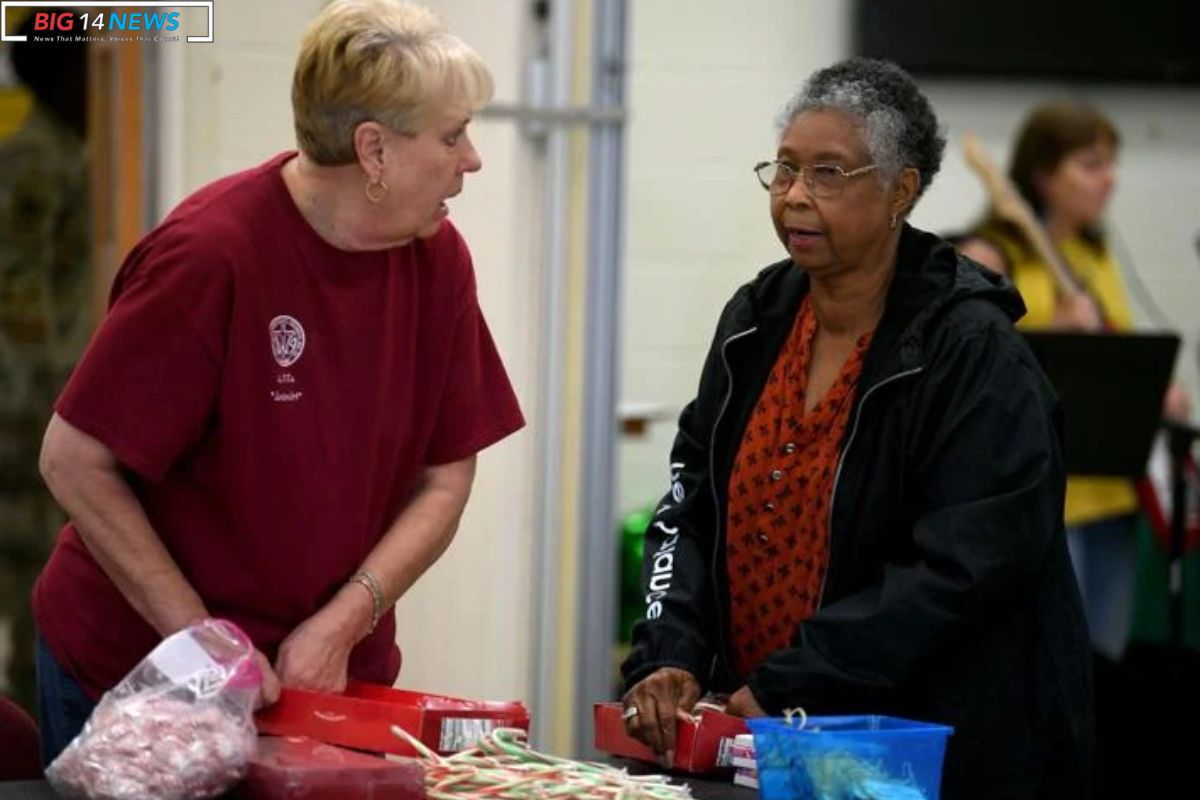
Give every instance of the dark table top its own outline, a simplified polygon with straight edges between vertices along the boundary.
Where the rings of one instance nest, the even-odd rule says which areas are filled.
[[[0,782],[0,800],[55,800],[58,796],[45,781],[16,781],[12,782]]]
[[[757,795],[756,791],[743,787],[734,785],[727,779],[703,779],[680,774],[671,775],[675,782],[683,782],[688,784],[696,800],[753,800]],[[45,781],[20,781],[16,782],[0,782],[0,800],[58,800],[58,796]],[[631,774],[646,774],[659,771],[653,766],[622,759],[613,762],[628,769]]]

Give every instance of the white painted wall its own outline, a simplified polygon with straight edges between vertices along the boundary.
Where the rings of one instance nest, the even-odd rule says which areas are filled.
[[[167,208],[198,187],[223,175],[244,169],[294,145],[290,101],[291,76],[299,41],[312,16],[324,4],[318,0],[215,0],[213,44],[182,44],[165,49],[164,59],[181,59],[177,86],[163,85],[163,94],[181,99],[182,124],[163,157],[162,167],[170,177],[162,200]],[[185,10],[187,21],[198,19],[194,10]]]

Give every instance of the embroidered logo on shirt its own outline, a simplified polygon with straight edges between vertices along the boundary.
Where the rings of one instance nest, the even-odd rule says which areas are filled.
[[[303,327],[299,321],[293,317],[286,315],[280,315],[272,319],[270,323],[270,338],[273,355],[276,361],[280,366],[286,368],[297,362],[304,350],[306,338]]]

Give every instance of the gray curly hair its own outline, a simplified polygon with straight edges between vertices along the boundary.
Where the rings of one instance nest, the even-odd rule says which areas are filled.
[[[874,162],[879,165],[881,176],[893,177],[906,167],[916,168],[920,176],[919,197],[929,185],[940,167],[946,143],[931,105],[908,73],[891,62],[855,56],[815,72],[786,105],[776,121],[781,135],[799,114],[811,110],[836,110],[859,119],[864,142]]]

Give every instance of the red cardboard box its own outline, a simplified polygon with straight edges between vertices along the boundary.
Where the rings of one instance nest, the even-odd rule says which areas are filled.
[[[693,721],[677,721],[675,761],[671,768],[696,774],[703,774],[731,767],[729,752],[735,736],[750,733],[743,719],[708,709],[701,709]],[[658,764],[658,758],[652,750],[626,733],[622,706],[618,703],[597,703],[594,707],[594,746],[602,752]]]
[[[256,715],[259,733],[281,736],[303,736],[327,743],[355,749],[401,755],[416,755],[411,746],[391,732],[392,725],[398,726],[438,753],[449,754],[473,747],[487,734],[498,728],[518,728],[528,731],[531,718],[527,709],[521,702],[488,702],[406,691],[351,680],[344,694],[330,694],[283,688],[279,701]]]
[[[351,751],[303,737],[263,737],[259,738],[257,752],[248,765],[247,775],[232,794],[239,800],[422,800],[425,795],[424,769],[421,763],[412,759],[390,760]]]

